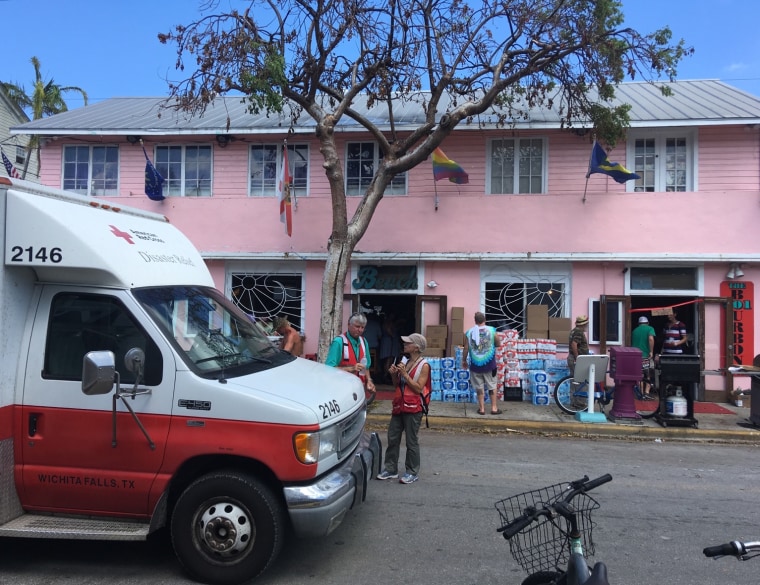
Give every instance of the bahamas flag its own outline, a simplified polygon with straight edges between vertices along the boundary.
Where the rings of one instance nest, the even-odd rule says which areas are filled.
[[[610,162],[604,149],[598,142],[594,142],[589,168],[586,178],[595,173],[601,173],[609,176],[619,183],[624,183],[629,180],[641,178],[638,174],[630,171],[620,164],[616,162]]]
[[[446,178],[448,178],[450,182],[458,184],[466,184],[469,180],[468,175],[461,166],[447,157],[440,148],[436,148],[432,155],[434,179],[436,181]]]

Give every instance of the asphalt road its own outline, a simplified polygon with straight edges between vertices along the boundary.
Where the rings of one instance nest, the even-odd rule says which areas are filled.
[[[337,531],[323,540],[291,541],[275,565],[256,582],[260,585],[338,585],[406,583],[446,585],[469,584],[519,584],[526,574],[511,558],[508,545],[496,531],[499,517],[492,504],[497,500],[520,492],[588,475],[612,474],[613,481],[594,492],[602,507],[595,512],[596,559],[607,562],[611,585],[637,585],[756,584],[760,561],[738,562],[730,557],[715,561],[702,557],[702,547],[732,540],[760,540],[759,514],[760,496],[756,447],[658,442],[601,441],[422,431],[422,466],[420,482],[406,486],[393,481],[372,483],[368,502],[350,515]],[[182,574],[164,534],[146,543],[0,540],[0,584],[22,585],[72,583],[122,585],[191,583]]]

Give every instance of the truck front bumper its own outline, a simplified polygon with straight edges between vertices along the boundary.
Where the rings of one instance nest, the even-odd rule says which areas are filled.
[[[341,523],[350,508],[365,501],[369,481],[380,471],[382,455],[382,444],[378,434],[364,432],[353,457],[349,457],[341,466],[312,484],[284,487],[284,494],[292,525],[296,536],[305,538],[325,536],[331,532]]]

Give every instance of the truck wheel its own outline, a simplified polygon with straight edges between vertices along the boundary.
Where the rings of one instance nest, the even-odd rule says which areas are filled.
[[[173,510],[171,522],[171,537],[176,556],[192,578],[205,583],[220,585],[235,585],[252,579],[264,571],[280,552],[283,542],[285,527],[285,518],[282,505],[266,486],[252,477],[234,472],[216,472],[202,477],[191,484],[180,496]]]

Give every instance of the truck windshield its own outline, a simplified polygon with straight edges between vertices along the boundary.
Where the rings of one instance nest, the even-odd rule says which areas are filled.
[[[232,377],[278,366],[296,358],[274,346],[261,328],[220,293],[213,288],[184,286],[142,288],[134,291],[135,296],[151,317],[164,332],[168,339],[174,343],[183,359],[192,370],[205,377]]]

